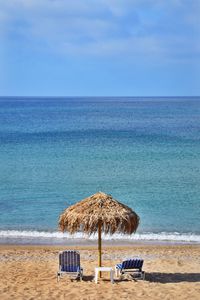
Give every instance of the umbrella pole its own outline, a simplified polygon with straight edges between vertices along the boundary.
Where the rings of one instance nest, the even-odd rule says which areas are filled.
[[[101,238],[101,228],[102,226],[100,222],[99,221],[98,228],[98,265],[100,268],[102,263],[101,256],[101,247],[102,243]],[[101,276],[101,271],[100,273],[100,278]]]

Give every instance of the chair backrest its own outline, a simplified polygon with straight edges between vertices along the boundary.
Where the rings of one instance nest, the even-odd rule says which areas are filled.
[[[142,269],[143,263],[143,259],[131,259],[129,260],[123,261],[122,264],[122,269]]]
[[[78,272],[76,271],[80,270],[80,253],[77,251],[63,251],[59,253],[59,263],[60,271],[69,272]]]

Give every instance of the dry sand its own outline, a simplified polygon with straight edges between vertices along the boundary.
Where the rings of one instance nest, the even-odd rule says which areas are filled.
[[[97,252],[94,246],[77,248],[81,254],[81,262],[84,269],[84,280],[81,282],[65,277],[57,283],[56,278],[56,272],[58,268],[58,251],[68,248],[49,246],[13,246],[5,245],[0,247],[0,299],[70,299],[86,299],[151,299],[167,300],[178,299],[200,299],[200,245],[181,245],[177,246],[147,245],[141,245],[125,247],[121,247],[117,246],[113,247],[104,245],[103,256],[103,266],[113,266],[123,259],[139,255],[140,257],[144,258],[144,269],[146,272],[146,280],[140,280],[136,281],[127,276],[123,281],[116,280],[113,285],[109,282],[109,274],[103,273],[103,278],[96,285],[93,280],[94,272],[94,267],[97,266]]]

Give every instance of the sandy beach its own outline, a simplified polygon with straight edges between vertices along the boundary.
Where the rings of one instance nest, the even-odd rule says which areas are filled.
[[[108,274],[104,273],[98,284],[94,284],[94,267],[97,266],[97,251],[95,246],[89,246],[73,247],[73,249],[78,249],[81,254],[81,263],[84,270],[84,280],[81,282],[65,277],[57,283],[56,274],[58,267],[58,251],[65,249],[72,249],[68,247],[52,246],[28,246],[0,245],[0,299],[83,299],[87,300],[96,299],[169,299],[200,299],[200,245],[138,245],[122,247],[120,246],[104,246],[103,253],[103,266],[113,266],[117,263],[126,258],[136,256],[141,256],[144,260],[144,269],[146,273],[146,277],[145,281],[132,279],[130,276],[126,276],[121,280],[116,279],[113,285],[110,283]]]

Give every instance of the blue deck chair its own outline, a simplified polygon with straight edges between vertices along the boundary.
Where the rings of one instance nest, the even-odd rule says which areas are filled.
[[[130,273],[135,274],[140,276],[138,277],[144,280],[145,278],[145,273],[146,272],[142,271],[143,261],[143,259],[128,259],[130,260],[126,260],[121,263],[116,265],[115,268],[115,272],[117,277],[126,273]]]
[[[64,275],[69,275],[74,278],[76,279],[79,278],[80,280],[81,281],[83,277],[83,270],[80,266],[80,253],[77,251],[62,251],[60,252],[59,253],[59,270],[57,273],[57,281]]]

